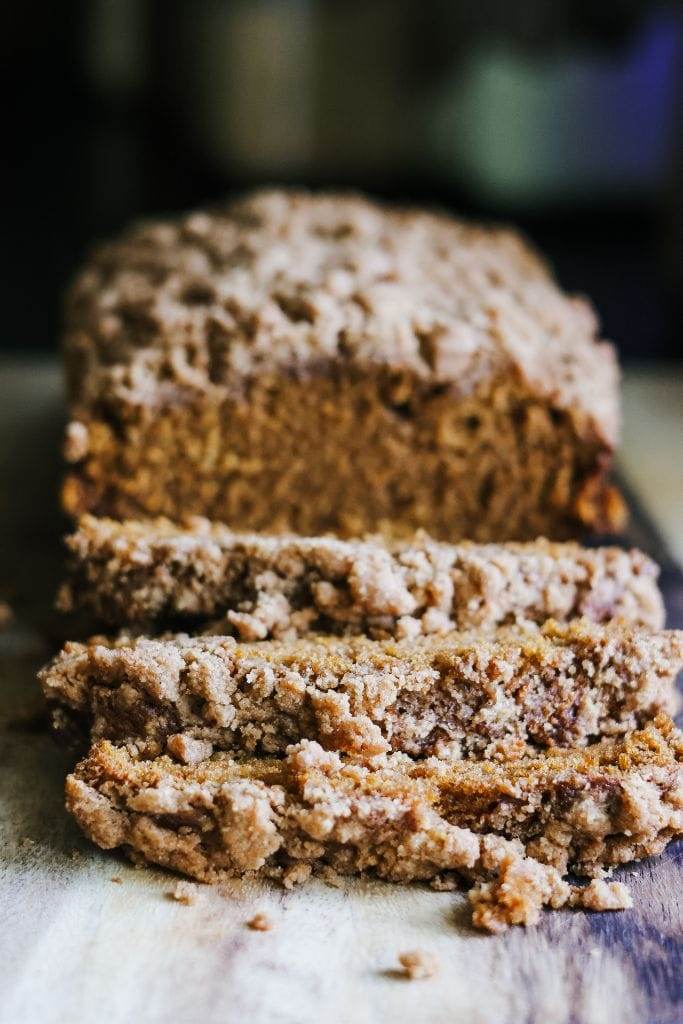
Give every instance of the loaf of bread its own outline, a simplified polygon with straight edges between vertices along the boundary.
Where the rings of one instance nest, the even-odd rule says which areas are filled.
[[[623,506],[606,479],[619,425],[617,368],[613,348],[599,340],[594,313],[584,300],[562,294],[542,261],[511,231],[474,226],[433,213],[388,209],[357,197],[268,191],[253,195],[216,210],[138,227],[95,252],[72,286],[67,305],[66,351],[71,417],[64,450],[71,467],[62,491],[66,511],[120,517],[206,515],[240,529],[359,535],[372,530],[405,535],[424,527],[437,539],[499,540],[566,537],[584,529],[618,526]]]

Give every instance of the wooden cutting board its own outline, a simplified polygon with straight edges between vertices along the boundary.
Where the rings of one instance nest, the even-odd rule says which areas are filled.
[[[0,596],[9,596],[17,613],[14,626],[0,634],[0,785],[2,872],[0,879],[0,1020],[5,1024],[176,1022],[271,1024],[411,1022],[486,1024],[643,1024],[672,1024],[683,1020],[683,843],[675,844],[664,856],[617,873],[632,887],[635,909],[617,914],[546,913],[537,929],[514,929],[499,938],[471,930],[464,896],[368,881],[332,888],[316,881],[291,893],[269,885],[238,883],[220,889],[196,886],[197,901],[187,906],[170,898],[177,879],[160,871],[136,869],[123,860],[90,847],[63,811],[62,782],[72,760],[46,733],[33,673],[50,652],[51,601],[60,572],[62,523],[56,505],[61,404],[58,369],[53,362],[0,364]],[[634,514],[627,542],[638,543],[664,563],[663,581],[672,625],[683,626],[683,577],[633,495]],[[436,978],[406,982],[396,971],[398,954],[411,948],[435,953],[441,966]],[[275,925],[270,932],[251,932],[245,924],[257,909],[269,913]]]

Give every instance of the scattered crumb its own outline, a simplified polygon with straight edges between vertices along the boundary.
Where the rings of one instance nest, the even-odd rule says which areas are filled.
[[[273,929],[274,923],[270,917],[265,912],[258,912],[247,922],[247,926],[251,929],[257,931],[269,931]]]
[[[593,879],[586,887],[574,889],[571,899],[571,905],[588,910],[601,911],[629,909],[633,907],[632,897],[626,885],[620,882],[607,882],[601,879]]]
[[[197,899],[196,887],[186,882],[179,882],[172,891],[167,894],[169,898],[184,905],[193,905]]]
[[[114,876],[112,877],[111,878],[111,882],[117,884],[122,884],[122,878],[119,876]]]
[[[78,861],[83,857],[82,852],[78,849],[73,849],[70,856],[72,861]]]
[[[0,600],[0,629],[3,629],[9,626],[12,622],[14,618],[14,612],[8,602]]]
[[[167,738],[167,748],[173,757],[187,765],[195,764],[212,756],[213,746],[211,742],[193,738],[182,733],[176,733]]]
[[[432,954],[418,950],[404,952],[399,955],[398,959],[406,978],[410,980],[426,979],[434,976],[438,971],[438,959]]]

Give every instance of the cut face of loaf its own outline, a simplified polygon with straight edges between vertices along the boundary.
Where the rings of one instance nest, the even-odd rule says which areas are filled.
[[[563,295],[539,258],[512,232],[484,228],[420,211],[390,210],[356,197],[266,191],[214,211],[138,227],[95,253],[72,287],[67,304],[66,355],[72,417],[64,451],[72,467],[63,490],[64,507],[74,516],[89,512],[117,517],[205,515],[240,529],[357,535],[378,530],[406,536],[423,527],[440,539],[504,540],[570,536],[587,527],[618,526],[623,505],[605,480],[619,429],[618,376],[614,350],[599,340],[595,316],[585,301]]]
[[[39,675],[58,728],[77,722],[94,737],[135,742],[152,757],[169,747],[181,751],[198,740],[200,747],[277,754],[304,737],[319,740],[325,747],[371,757],[392,749],[414,755],[519,757],[527,745],[583,745],[596,736],[622,733],[675,706],[675,678],[683,662],[683,634],[672,631],[654,633],[577,621],[563,626],[550,622],[541,629],[503,630],[493,634],[459,634],[401,642],[314,636],[304,640],[242,644],[229,637],[130,638],[108,643],[69,644]]]
[[[225,753],[186,768],[165,757],[143,762],[105,741],[96,744],[67,781],[67,806],[85,833],[103,849],[118,848],[209,883],[228,876],[257,873],[281,878],[287,886],[306,879],[313,869],[327,864],[343,874],[371,872],[397,882],[454,876],[478,884],[471,894],[476,924],[498,931],[510,923],[533,923],[542,905],[582,904],[596,909],[628,906],[619,887],[596,882],[586,890],[572,890],[560,876],[570,868],[579,874],[598,875],[602,869],[660,852],[683,828],[681,794],[683,749],[671,722],[662,718],[644,731],[578,751],[553,751],[515,763],[413,762],[403,755],[392,755],[378,769],[351,763],[307,740],[292,748],[285,760],[233,760]]]
[[[518,621],[566,620],[583,616],[597,622],[613,619],[657,629],[664,625],[663,603],[657,584],[658,567],[640,551],[606,547],[592,549],[540,540],[525,544],[437,543],[421,532],[409,541],[387,542],[378,537],[357,540],[236,533],[223,525],[198,518],[179,526],[165,519],[123,522],[86,516],[67,540],[71,576],[62,589],[59,603],[64,611],[83,610],[105,625],[142,625],[146,629],[184,625],[237,635],[244,640],[297,637],[311,632],[360,633],[407,638],[457,629],[484,629]]]

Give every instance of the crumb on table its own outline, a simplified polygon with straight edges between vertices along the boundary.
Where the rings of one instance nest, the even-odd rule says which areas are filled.
[[[434,976],[438,971],[438,960],[433,954],[419,950],[414,950],[400,953],[398,959],[406,979],[412,980],[426,979]]]
[[[258,912],[247,922],[247,926],[251,929],[257,931],[269,931],[273,929],[274,923],[271,917],[267,914],[263,912]]]
[[[617,881],[607,882],[601,879],[593,879],[587,886],[576,888],[572,896],[572,904],[585,910],[600,911],[632,909],[633,905],[632,897],[628,888],[625,884]]]
[[[172,891],[168,893],[169,898],[184,905],[193,905],[197,899],[196,887],[186,882],[180,881]]]
[[[111,882],[118,885],[122,884],[122,878],[119,876],[114,876],[111,878]]]

